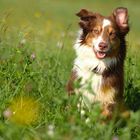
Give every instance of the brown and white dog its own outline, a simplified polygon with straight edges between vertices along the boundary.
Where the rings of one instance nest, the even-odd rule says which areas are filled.
[[[128,19],[128,12],[127,8],[120,7],[115,9],[111,15],[107,17],[100,15],[102,14],[92,12],[85,9],[81,9],[81,11],[75,15],[81,18],[79,24],[81,28],[78,38],[74,46],[75,51],[77,56],[74,62],[74,66],[73,67],[71,76],[67,86],[68,94],[77,93],[77,90],[73,86],[74,80],[81,79],[80,83],[80,87],[78,90],[82,95],[88,99],[91,103],[100,102],[103,110],[103,114],[111,118],[114,108],[123,104],[124,77],[124,61],[126,53],[126,44],[125,37],[129,30]],[[90,92],[87,87],[91,86]]]

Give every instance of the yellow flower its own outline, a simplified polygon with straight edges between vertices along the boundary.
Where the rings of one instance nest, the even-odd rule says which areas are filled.
[[[39,105],[33,98],[29,97],[19,97],[15,99],[14,99],[11,104],[9,108],[12,112],[12,116],[8,119],[11,121],[19,124],[28,125],[34,123],[38,120],[39,116],[39,111],[40,107]]]

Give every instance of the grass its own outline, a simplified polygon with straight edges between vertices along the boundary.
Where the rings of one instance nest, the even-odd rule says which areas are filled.
[[[0,9],[0,105],[0,140],[51,140],[115,140],[140,140],[140,104],[139,100],[140,94],[140,80],[139,48],[140,44],[139,39],[140,31],[138,18],[140,1],[116,0],[113,1],[109,0],[105,1],[101,0],[96,1],[88,0],[89,1],[79,0],[76,1],[72,0],[63,1],[65,0],[56,1],[58,0],[49,1],[43,0],[39,1],[33,0],[28,1],[8,0],[1,0]],[[65,86],[69,76],[75,54],[72,48],[73,43],[75,39],[78,28],[77,24],[78,20],[74,14],[81,8],[85,7],[97,11],[104,13],[105,15],[110,13],[111,10],[118,6],[127,6],[130,12],[131,31],[127,38],[128,42],[128,52],[125,65],[125,97],[126,103],[132,111],[131,112],[131,117],[124,124],[122,119],[117,122],[113,120],[106,125],[101,124],[99,114],[101,113],[97,105],[87,114],[90,119],[91,123],[86,123],[86,118],[77,111],[77,97],[75,96],[69,98],[65,90]],[[15,110],[22,115],[20,117],[23,123],[19,123],[18,119],[13,118],[18,114],[11,115],[10,109]],[[27,124],[30,114],[33,121],[36,114],[38,115],[38,119]],[[33,111],[36,103],[39,108],[35,113]],[[26,101],[31,99],[31,103]],[[21,102],[20,106],[17,101]]]

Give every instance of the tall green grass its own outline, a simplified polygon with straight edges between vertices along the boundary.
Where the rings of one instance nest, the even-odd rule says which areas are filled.
[[[139,73],[140,69],[139,58],[140,60],[139,51],[139,40],[138,36],[140,30],[138,25],[139,1],[132,2],[127,0],[125,1],[117,0],[113,1],[107,0],[106,2],[101,0],[97,1],[90,1],[92,0],[85,1],[81,0],[73,1],[68,0],[68,1],[61,0],[47,1],[43,0],[39,1],[31,0],[32,1],[2,0],[0,6],[0,76],[0,140],[45,140],[50,139],[63,140],[113,140],[117,139],[122,140],[140,140],[140,114],[139,110],[140,106],[139,98],[140,94],[140,75]],[[77,111],[77,102],[78,98],[76,96],[68,97],[65,88],[72,66],[75,55],[72,47],[75,40],[78,28],[77,24],[78,20],[74,14],[81,8],[86,7],[105,14],[109,14],[112,9],[118,6],[127,6],[130,12],[131,33],[127,36],[128,44],[128,52],[125,65],[125,97],[126,103],[131,110],[131,118],[125,121],[121,120],[121,119],[116,122],[113,120],[107,124],[103,124],[100,120],[100,110],[97,105],[86,115],[90,118],[90,122],[86,122],[86,118]],[[36,122],[26,125],[25,125],[10,121],[10,115],[8,119],[4,113],[10,106],[13,101],[18,97],[25,97],[33,98],[40,106],[39,118]]]

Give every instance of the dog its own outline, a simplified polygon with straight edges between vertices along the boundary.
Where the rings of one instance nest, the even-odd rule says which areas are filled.
[[[129,31],[128,14],[128,9],[123,7],[119,7],[114,10],[110,16],[104,16],[98,13],[95,13],[85,9],[81,9],[76,15],[80,18],[79,27],[80,25],[80,30],[74,47],[76,54],[76,58],[74,61],[74,65],[72,69],[71,75],[67,85],[67,89],[69,94],[70,95],[74,93],[82,95],[84,102],[88,101],[92,104],[99,102],[101,106],[102,112],[103,115],[109,118],[112,118],[112,115],[115,109],[125,110],[124,100],[123,96],[124,88],[124,62],[126,55],[126,44],[125,37]],[[75,81],[79,81],[80,86],[77,90],[74,86]],[[87,88],[90,87],[90,91],[89,88]]]

